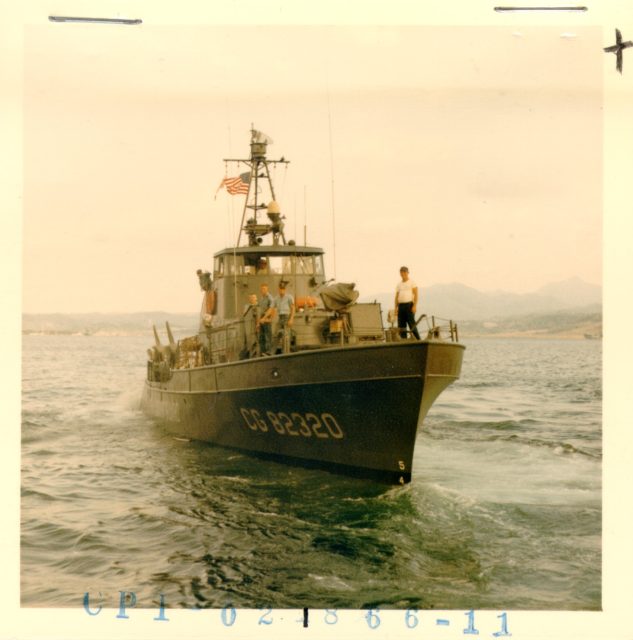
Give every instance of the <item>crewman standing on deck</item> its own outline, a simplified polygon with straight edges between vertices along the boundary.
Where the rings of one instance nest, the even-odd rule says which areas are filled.
[[[290,294],[286,292],[286,282],[282,280],[279,284],[279,294],[273,300],[272,311],[276,311],[278,317],[280,330],[284,330],[288,327],[292,326],[295,313],[295,306],[294,297]]]
[[[395,302],[398,318],[398,326],[400,330],[400,337],[406,340],[407,334],[407,325],[417,340],[421,339],[415,321],[415,315],[418,299],[418,289],[416,283],[409,278],[409,270],[405,265],[400,268],[401,283],[400,281],[396,288]]]
[[[278,335],[278,341],[284,343],[289,334],[289,331],[293,323],[295,312],[295,306],[294,297],[290,294],[286,292],[286,281],[280,281],[279,286],[279,295],[273,299],[273,304],[260,320],[262,323],[268,321],[276,313],[278,317],[278,325],[277,329]],[[276,351],[280,346],[279,344],[275,348]]]

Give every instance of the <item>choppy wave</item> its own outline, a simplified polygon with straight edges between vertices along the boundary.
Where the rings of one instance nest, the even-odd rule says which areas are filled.
[[[23,606],[81,606],[84,592],[101,593],[106,605],[117,606],[119,590],[135,590],[140,606],[156,606],[162,593],[169,607],[334,607],[599,609],[601,554],[601,391],[599,342],[475,341],[467,345],[462,379],[439,398],[418,434],[412,484],[397,488],[261,460],[204,444],[173,438],[137,410],[144,370],[145,339],[45,337],[25,337],[22,443],[22,493],[21,598]]]

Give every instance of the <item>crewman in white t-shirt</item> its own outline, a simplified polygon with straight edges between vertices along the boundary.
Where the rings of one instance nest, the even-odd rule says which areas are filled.
[[[415,338],[420,340],[420,336],[415,321],[414,315],[416,311],[418,299],[418,288],[414,281],[409,278],[409,270],[405,265],[400,268],[401,282],[396,286],[395,305],[398,315],[398,327],[401,329],[400,334],[401,338],[406,339],[408,326]]]

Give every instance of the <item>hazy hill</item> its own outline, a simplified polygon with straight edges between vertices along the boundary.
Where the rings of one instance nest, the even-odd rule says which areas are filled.
[[[459,323],[459,333],[462,338],[478,336],[514,337],[571,338],[592,338],[596,339],[602,337],[602,313],[600,308],[595,305],[585,307],[559,311],[552,313],[537,313],[501,318],[496,321],[463,321]]]
[[[602,289],[600,286],[587,283],[577,277],[546,285],[537,290],[537,294],[556,299],[570,307],[577,307],[600,303],[602,302]]]
[[[472,320],[491,320],[511,316],[538,313],[549,313],[592,305],[596,305],[595,310],[601,307],[602,287],[584,282],[578,278],[571,279],[547,285],[531,293],[519,294],[500,291],[492,292],[482,292],[459,283],[439,284],[421,288],[421,301],[418,307],[418,312],[443,318],[450,318],[457,321]],[[389,292],[371,296],[362,296],[363,300],[378,300],[384,309],[393,308],[394,292]]]

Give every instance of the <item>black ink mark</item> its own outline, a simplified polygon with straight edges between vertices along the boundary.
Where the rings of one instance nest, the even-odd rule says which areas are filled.
[[[499,12],[529,11],[563,11],[584,12],[588,11],[588,6],[555,6],[557,7],[549,6],[534,7],[518,6],[498,6],[494,7],[494,11]]]
[[[616,54],[616,68],[618,72],[622,74],[623,62],[623,53],[622,53],[624,49],[633,46],[633,41],[629,41],[623,42],[622,39],[621,33],[619,29],[615,29],[616,37],[616,44],[605,48],[604,49],[605,52],[612,52]]]
[[[303,627],[306,628],[308,627],[308,609],[306,606],[303,610]]]
[[[66,22],[89,23],[123,24],[128,25],[135,25],[142,24],[142,19],[110,18],[99,18],[81,17],[59,16],[49,16],[49,21],[54,22]]]

